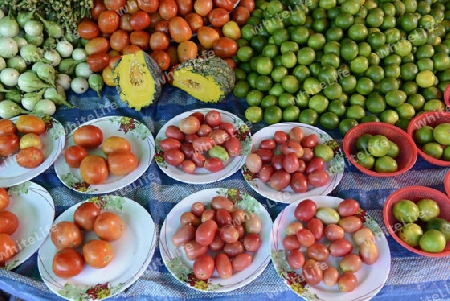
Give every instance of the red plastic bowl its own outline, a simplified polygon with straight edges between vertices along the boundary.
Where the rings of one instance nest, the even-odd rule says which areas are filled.
[[[411,137],[403,130],[390,124],[377,122],[370,122],[368,123],[363,123],[356,126],[349,130],[343,140],[343,149],[346,156],[355,167],[365,174],[375,177],[392,177],[404,173],[412,168],[417,159],[417,148]],[[396,159],[398,167],[398,171],[391,173],[381,173],[367,169],[356,163],[354,156],[356,153],[356,149],[355,145],[357,138],[364,134],[379,135],[383,135],[393,142],[397,144],[400,150],[398,157]]]
[[[434,127],[441,123],[445,122],[450,123],[450,113],[446,112],[438,111],[434,111],[430,112],[426,112],[419,115],[412,119],[408,127],[407,131],[409,136],[413,139],[415,131],[424,126],[427,125]],[[450,166],[450,161],[439,160],[432,157],[426,154],[417,146],[417,150],[420,156],[430,163],[435,165],[442,166]]]
[[[447,108],[449,108],[450,106],[450,85],[447,85],[447,86],[444,91],[444,102]]]
[[[450,197],[450,171],[446,173],[444,180],[444,187],[447,195]]]
[[[410,200],[415,203],[424,198],[429,198],[437,202],[440,208],[440,217],[450,221],[450,199],[442,192],[423,186],[409,186],[396,191],[388,197],[384,205],[383,213],[384,223],[387,228],[389,233],[400,245],[414,253],[425,256],[434,257],[442,257],[450,255],[450,242],[447,242],[445,249],[439,253],[433,253],[422,251],[419,247],[415,248],[410,246],[405,243],[397,236],[396,231],[399,231],[403,223],[396,221],[396,220],[392,213],[392,209],[394,204],[404,199]]]

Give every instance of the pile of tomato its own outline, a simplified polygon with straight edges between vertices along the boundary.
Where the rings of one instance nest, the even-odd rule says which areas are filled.
[[[231,57],[237,53],[238,45],[236,41],[242,36],[239,26],[244,26],[255,6],[254,0],[241,0],[238,5],[236,0],[139,0],[135,1],[117,0],[95,0],[94,6],[91,10],[91,19],[83,19],[78,26],[78,32],[81,38],[89,40],[85,47],[88,56],[87,61],[94,72],[99,72],[103,70],[103,76],[106,83],[111,83],[112,68],[122,54],[132,53],[141,49],[149,52],[163,71],[171,68],[184,61],[205,53],[210,53],[225,59],[232,67],[236,67]]]
[[[4,264],[7,261],[13,257],[18,251],[16,244],[11,237],[16,231],[19,226],[19,220],[15,214],[8,210],[6,210],[10,202],[8,192],[4,189],[0,187],[0,265]]]
[[[91,267],[100,269],[105,267],[111,262],[114,257],[114,251],[110,242],[115,241],[121,238],[125,232],[126,226],[122,218],[113,212],[105,211],[102,212],[99,206],[92,202],[85,202],[76,209],[73,216],[73,221],[63,221],[56,224],[51,231],[51,239],[58,251],[54,256],[52,264],[52,269],[56,276],[63,278],[68,278],[73,277],[81,273],[86,263]],[[83,241],[83,231],[87,232],[92,231],[97,235],[98,239],[92,239],[82,245]],[[82,247],[81,252],[76,249]]]

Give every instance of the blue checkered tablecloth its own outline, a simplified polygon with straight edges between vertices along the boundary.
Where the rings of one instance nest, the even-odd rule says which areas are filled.
[[[114,88],[107,87],[100,98],[91,90],[82,95],[70,95],[70,101],[77,109],[60,108],[54,117],[60,121],[66,128],[70,128],[70,123],[81,124],[93,114],[97,117],[113,115],[121,115],[135,118],[145,123],[155,137],[163,125],[173,117],[188,110],[206,107],[216,108],[232,112],[245,121],[244,114],[247,103],[230,95],[220,104],[205,104],[197,101],[182,91],[172,87],[166,87],[158,103],[138,112],[128,108],[120,101]],[[249,285],[228,293],[204,293],[188,288],[176,280],[168,271],[162,261],[159,249],[157,247],[152,261],[143,275],[130,287],[122,293],[108,300],[208,300],[240,300],[244,299],[265,300],[301,299],[281,281],[271,262],[261,275]],[[398,300],[418,301],[437,300],[450,300],[450,258],[428,258],[419,256],[404,249],[393,238],[387,237],[392,257],[391,269],[386,284],[373,300],[393,301]],[[413,185],[422,185],[444,191],[443,180],[448,169],[431,165],[419,158],[413,169],[402,175],[392,178],[373,178],[365,175],[349,164],[346,164],[344,176],[341,182],[331,195],[344,198],[351,197],[359,200],[361,204],[377,221],[381,226],[383,204],[389,194],[402,187]],[[133,187],[126,196],[138,202],[148,210],[159,229],[162,225],[165,217],[178,201],[198,190],[217,187],[238,188],[252,195],[267,208],[273,220],[286,205],[274,203],[260,196],[248,186],[239,171],[221,182],[204,185],[193,185],[177,182],[163,173],[153,161],[143,177],[152,178],[153,182],[143,187]],[[37,266],[37,254],[12,271],[8,272],[0,269],[0,289],[25,300],[63,300],[50,291],[41,280]],[[53,167],[32,180],[47,189],[53,197],[56,207],[56,217],[67,208],[89,197],[66,188],[58,179]],[[342,142],[342,135],[337,132],[330,132],[335,139]],[[252,134],[265,125],[260,123],[252,128]],[[378,273],[375,268],[372,273]]]

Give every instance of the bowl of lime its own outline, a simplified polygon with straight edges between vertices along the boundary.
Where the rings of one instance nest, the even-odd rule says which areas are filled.
[[[390,235],[401,245],[410,251],[420,255],[432,257],[439,257],[450,256],[450,198],[440,191],[424,186],[409,186],[396,191],[389,196],[384,204],[383,213],[384,222]]]
[[[419,155],[431,164],[442,166],[450,166],[450,113],[442,111],[432,111],[430,112],[426,112],[419,115],[412,119],[408,127],[407,132],[417,145]]]
[[[417,149],[412,139],[408,136],[406,132],[399,128],[390,124],[377,122],[369,122],[357,125],[348,131],[343,140],[343,149],[345,154],[349,160],[357,169],[366,174],[375,177],[389,177],[396,176],[410,170],[416,161],[417,157]]]

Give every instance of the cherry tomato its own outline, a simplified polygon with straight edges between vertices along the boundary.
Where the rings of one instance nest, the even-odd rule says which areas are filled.
[[[99,29],[96,23],[93,21],[89,19],[83,19],[79,24],[77,30],[80,37],[87,40],[93,39],[99,35]]]
[[[315,216],[317,210],[317,206],[315,202],[309,199],[308,199],[301,201],[297,206],[294,212],[294,216],[300,221],[302,222],[306,222],[308,221]]]
[[[252,263],[253,259],[252,255],[251,255],[247,253],[242,253],[237,255],[235,256],[237,257],[233,258],[232,265],[234,271],[239,272],[244,270]]]
[[[52,264],[52,270],[55,275],[61,278],[70,278],[80,274],[84,267],[85,261],[83,257],[76,249],[72,248],[66,248],[56,253],[53,259]]]
[[[145,29],[150,25],[151,19],[150,21],[150,17],[147,12],[142,11],[138,11],[134,13],[133,13],[130,18],[130,25],[132,29],[136,31],[140,31]]]
[[[305,261],[305,258],[302,252],[296,249],[293,250],[288,253],[287,258],[287,259],[289,266],[293,269],[301,269]]]
[[[195,261],[193,265],[193,270],[196,277],[197,278],[201,280],[206,280],[210,278],[214,272],[215,264],[214,259],[209,255],[206,254],[199,256]]]
[[[201,202],[195,202],[191,207],[191,212],[198,217],[201,217],[204,211],[205,211],[205,207],[203,203]]]
[[[218,227],[217,228],[217,223],[213,220],[208,220],[204,222],[197,228],[196,233],[196,242],[204,246],[208,246],[213,240],[216,234]]]
[[[102,157],[95,155],[89,155],[84,158],[81,162],[80,166],[80,170],[81,176],[84,181],[89,184],[101,184],[107,179],[108,175],[108,170],[107,161]]]
[[[86,231],[92,231],[94,228],[94,223],[97,217],[100,215],[101,211],[99,207],[95,203],[91,202],[84,202],[75,210],[73,218],[76,225],[82,229]]]
[[[38,166],[44,162],[45,158],[44,154],[43,154],[42,150],[34,147],[30,147],[30,148],[21,149],[16,155],[16,161],[18,165],[24,168],[31,169],[38,167]]]
[[[178,59],[177,47],[174,45],[169,45],[169,46],[166,50],[167,54],[169,55],[170,61],[171,69],[169,72],[165,73],[167,76],[167,82],[170,84],[172,84],[173,80],[173,76],[170,76],[174,74],[177,65],[180,63]]]
[[[169,164],[175,166],[177,166],[181,164],[184,160],[184,153],[178,149],[173,148],[166,151],[165,151],[163,156],[165,161]]]
[[[195,33],[198,32],[199,28],[200,28],[204,25],[204,21],[202,17],[198,14],[194,12],[189,12],[188,14],[184,16],[184,18],[193,32]]]
[[[353,273],[349,272],[345,272],[339,277],[338,282],[338,286],[340,291],[345,292],[349,292],[353,291],[356,287],[358,283],[356,276]]]
[[[6,234],[11,235],[15,232],[19,225],[19,221],[16,215],[13,213],[7,210],[3,210],[1,211],[0,212],[0,234]]]
[[[64,221],[58,223],[52,227],[50,236],[53,243],[58,250],[61,250],[67,248],[76,248],[81,245],[83,238],[82,234],[80,230],[74,222]]]
[[[95,148],[99,146],[102,142],[103,140],[103,134],[100,128],[97,127],[93,125],[85,125],[78,128],[74,131],[73,136],[74,143],[81,147],[88,148]]]
[[[121,29],[127,31],[125,32],[129,32],[133,31],[130,24],[130,19],[131,15],[128,13],[126,13],[121,16],[120,15],[119,28]]]
[[[160,50],[164,51],[165,50],[169,47],[170,42],[170,38],[169,37],[166,33],[162,32],[155,32],[151,34],[150,41],[150,48],[153,50]]]
[[[96,53],[89,55],[86,59],[86,61],[93,72],[99,72],[108,67],[110,60],[110,56],[105,52],[101,53]]]
[[[139,159],[131,152],[114,152],[109,154],[107,159],[108,167],[110,173],[115,176],[123,176],[128,174],[133,171],[138,167],[139,163]]]
[[[353,215],[355,215],[360,209],[360,205],[356,200],[352,199],[345,199],[345,200],[338,204],[338,212],[341,217],[347,217]]]
[[[126,0],[104,0],[105,6],[108,10],[112,10],[117,11],[126,6]]]
[[[137,46],[141,49],[144,50],[148,50],[149,48],[150,35],[146,32],[142,31],[132,31],[130,35],[130,41],[132,45],[136,45]]]
[[[0,136],[0,156],[5,157],[6,157],[13,154],[14,153],[19,150],[20,145],[20,141],[18,137],[14,134],[6,134]]]
[[[220,253],[216,255],[215,260],[215,267],[221,279],[227,279],[231,277],[232,275],[233,270],[231,262],[229,258],[226,254],[222,253]]]
[[[91,18],[94,20],[98,20],[99,14],[107,10],[103,0],[96,0],[94,1],[94,5],[91,9]]]
[[[285,143],[287,141],[288,137],[287,133],[283,131],[275,131],[273,138],[276,143],[280,145]]]
[[[106,33],[112,33],[118,29],[119,27],[119,16],[116,11],[108,10],[106,11],[101,12],[98,18],[98,26],[101,32]]]
[[[126,46],[130,44],[130,38],[127,32],[123,29],[119,29],[112,34],[110,38],[110,47],[115,50],[119,51],[119,52],[123,50]]]
[[[16,122],[16,126],[17,130],[23,134],[32,133],[33,133],[39,136],[40,135],[46,131],[44,130],[46,130],[44,121],[40,118],[34,115],[21,115]]]
[[[200,225],[201,222],[199,217],[198,217],[191,212],[184,212],[180,217],[180,225],[191,224],[196,227]]]
[[[165,134],[167,138],[172,138],[181,141],[183,141],[185,137],[184,133],[176,126],[172,125],[168,126],[165,132]]]
[[[195,238],[195,227],[191,224],[185,224],[178,229],[172,237],[172,242],[174,246],[178,248],[179,247]]]
[[[114,252],[113,248],[109,242],[103,240],[97,239],[93,239],[95,240],[91,240],[84,245],[82,251],[85,262],[94,268],[104,268],[110,263],[114,256]]]
[[[198,243],[194,240],[192,240],[184,244],[184,251],[186,255],[186,257],[190,260],[194,260],[200,256],[207,253],[208,251],[208,246],[204,246]]]
[[[213,1],[211,0],[196,0],[194,4],[194,9],[196,13],[203,17],[207,16],[209,12],[213,9]]]
[[[247,20],[250,18],[250,14],[249,10],[245,7],[241,6],[237,6],[233,11],[232,16],[232,20],[234,21],[241,27],[246,24]]]
[[[159,6],[159,0],[137,0],[138,7],[143,11],[145,12],[152,13],[157,11]]]
[[[3,188],[0,188],[0,210],[4,210],[9,204],[9,196],[7,190]]]
[[[165,20],[170,20],[176,16],[178,12],[178,8],[176,4],[175,0],[160,0],[159,9],[159,13],[161,17]]]
[[[162,71],[168,70],[170,68],[171,62],[170,56],[166,52],[159,50],[154,50],[150,55],[156,62],[159,66]]]
[[[85,46],[85,50],[88,55],[90,55],[96,53],[105,53],[109,51],[110,49],[110,45],[107,38],[103,37],[97,37],[90,40],[89,40]]]
[[[260,247],[262,243],[261,237],[257,234],[256,233],[253,233],[246,235],[243,240],[244,247],[246,251],[251,252],[256,252]]]
[[[237,67],[236,63],[233,59],[228,57],[229,58],[225,58],[224,60],[233,70]]]
[[[124,222],[121,217],[116,214],[112,212],[102,212],[94,222],[94,231],[97,236],[101,239],[108,241],[113,241],[118,239],[122,237],[123,233],[125,232],[126,226]]]
[[[277,191],[280,191],[288,186],[290,182],[290,174],[283,170],[278,170],[271,175],[269,182],[270,187]]]

